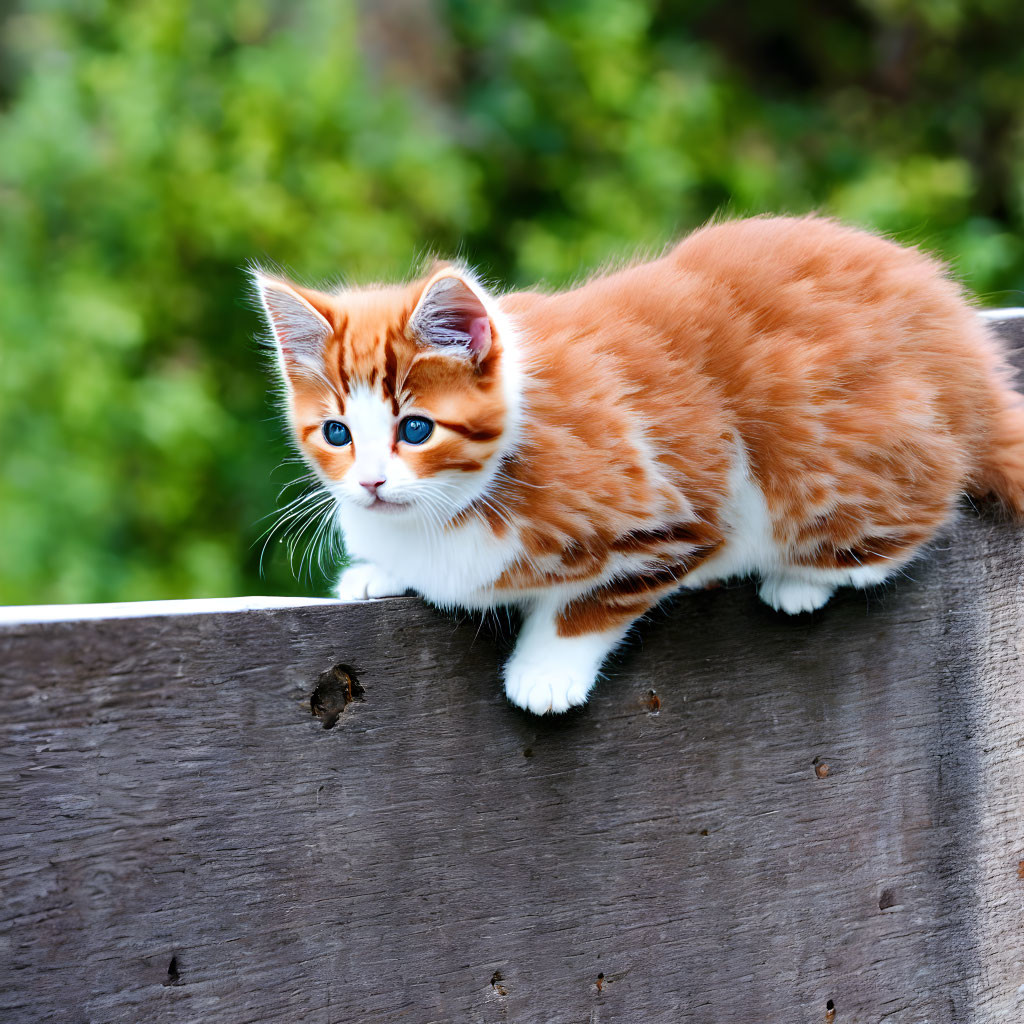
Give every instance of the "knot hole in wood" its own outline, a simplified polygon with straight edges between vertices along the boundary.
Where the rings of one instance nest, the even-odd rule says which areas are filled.
[[[339,663],[320,675],[317,680],[316,686],[309,699],[310,712],[319,718],[324,729],[331,729],[336,725],[339,718],[351,702],[365,700],[365,690],[358,682],[354,669],[344,663]]]

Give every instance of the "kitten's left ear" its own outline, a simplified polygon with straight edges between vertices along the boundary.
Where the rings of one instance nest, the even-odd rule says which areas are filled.
[[[409,327],[422,344],[472,358],[477,363],[482,362],[490,350],[492,342],[492,323],[479,287],[453,268],[445,267],[437,272],[427,283],[409,322]]]

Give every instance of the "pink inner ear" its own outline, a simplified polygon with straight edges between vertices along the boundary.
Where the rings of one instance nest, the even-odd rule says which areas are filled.
[[[473,318],[469,325],[469,334],[470,340],[469,347],[470,351],[476,358],[481,359],[487,354],[491,345],[491,325],[487,316]]]

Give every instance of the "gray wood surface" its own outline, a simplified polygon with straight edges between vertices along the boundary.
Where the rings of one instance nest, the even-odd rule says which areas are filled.
[[[843,592],[823,611],[794,620],[770,612],[747,584],[682,597],[645,625],[584,710],[540,720],[505,704],[497,675],[509,628],[443,616],[414,600],[7,626],[0,629],[0,891],[0,1022],[28,1022],[260,1022],[672,1022],[985,1024],[1024,1018],[1024,554],[1020,527],[968,508],[953,531],[897,583],[872,593]],[[331,669],[346,664],[358,685]]]

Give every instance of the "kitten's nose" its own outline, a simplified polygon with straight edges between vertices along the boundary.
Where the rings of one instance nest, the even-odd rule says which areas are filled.
[[[385,479],[379,479],[377,480],[364,480],[359,482],[361,486],[367,490],[371,496],[376,497],[377,493],[377,489],[385,483]]]

